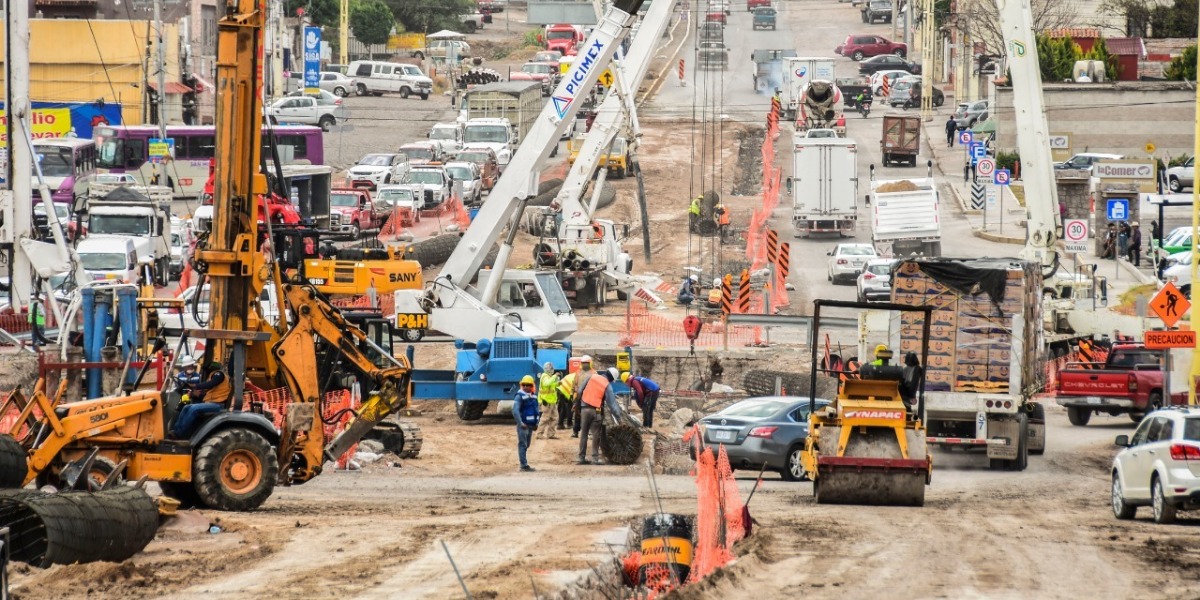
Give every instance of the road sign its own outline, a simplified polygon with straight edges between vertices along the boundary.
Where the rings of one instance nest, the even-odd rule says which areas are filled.
[[[1159,330],[1153,330],[1144,332],[1144,344],[1147,349],[1195,348],[1197,345],[1197,336],[1195,331],[1189,330],[1173,330],[1169,331]]]
[[[611,87],[615,79],[610,69],[605,69],[599,76],[598,80],[603,86],[607,87]]]
[[[1081,219],[1073,219],[1065,221],[1064,228],[1064,240],[1067,252],[1074,253],[1083,253],[1087,251],[1087,241],[1089,232],[1088,221]]]
[[[1107,219],[1110,221],[1124,221],[1129,219],[1129,199],[1115,198],[1108,200],[1107,209]]]
[[[319,94],[321,77],[320,72],[320,52],[322,31],[320,27],[305,27],[303,42],[303,81],[306,94]]]
[[[976,210],[981,210],[984,208],[985,200],[985,185],[974,181],[971,188],[971,209]]]
[[[1145,152],[1149,155],[1153,155],[1157,149],[1154,143],[1150,142],[1147,142],[1144,147]]]
[[[980,157],[976,164],[976,174],[985,178],[990,177],[994,174],[996,166],[994,159],[986,157]]]
[[[993,178],[993,182],[995,185],[1004,186],[1010,185],[1011,179],[1011,172],[1007,169],[996,169]]]
[[[969,130],[961,130],[958,135],[958,140],[961,145],[966,146],[973,142],[973,136]]]
[[[985,185],[986,191],[986,204],[989,211],[994,210],[999,202],[999,187],[992,185]]]
[[[984,144],[979,142],[971,142],[969,147],[972,164],[977,162],[986,156],[986,148]]]
[[[174,140],[171,138],[150,138],[148,145],[148,154],[151,163],[164,163],[174,155]]]
[[[1172,282],[1167,282],[1150,301],[1150,308],[1163,322],[1168,327],[1174,327],[1179,320],[1189,309],[1191,305],[1189,301]]]

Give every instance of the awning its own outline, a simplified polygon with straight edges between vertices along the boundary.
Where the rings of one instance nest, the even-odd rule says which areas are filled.
[[[199,87],[204,88],[204,90],[196,90],[199,91],[204,91],[215,92],[215,86],[206,80],[197,75],[194,72],[191,76],[195,81],[199,83]]]
[[[192,92],[193,89],[181,83],[170,81],[166,83],[166,94],[182,94]],[[150,82],[150,87],[157,90],[157,82]]]

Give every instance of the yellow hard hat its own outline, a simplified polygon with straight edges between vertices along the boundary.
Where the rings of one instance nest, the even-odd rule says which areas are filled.
[[[534,385],[536,380],[530,375],[525,375],[520,381],[520,385]]]
[[[888,352],[888,350],[887,346],[883,344],[878,344],[875,349],[875,353],[877,356],[881,353],[884,352]]]
[[[630,373],[628,372],[622,372],[620,375],[620,379],[622,383],[626,383],[629,379],[630,377]]]

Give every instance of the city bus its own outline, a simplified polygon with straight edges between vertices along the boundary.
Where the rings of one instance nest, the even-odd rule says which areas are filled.
[[[174,198],[198,198],[202,193],[209,174],[209,161],[215,157],[215,126],[166,126],[167,137],[174,140],[174,159],[166,164],[167,180],[160,183],[172,187]],[[149,139],[159,137],[158,127],[154,125],[100,126],[94,129],[95,146],[98,151],[97,167],[103,172],[133,174],[141,184],[153,184],[157,166],[149,160]],[[301,164],[324,165],[324,152],[322,131],[318,126],[271,126],[278,140],[280,159],[285,164]],[[263,127],[264,153],[268,129]]]
[[[77,195],[86,195],[89,182],[97,169],[97,148],[93,140],[76,138],[39,138],[34,141],[35,158],[40,166],[43,177],[51,192],[53,201],[71,206]],[[31,174],[33,181],[33,195],[36,203],[40,201],[36,169]]]

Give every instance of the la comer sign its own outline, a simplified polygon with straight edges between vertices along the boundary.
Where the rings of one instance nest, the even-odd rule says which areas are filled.
[[[1138,179],[1155,179],[1155,165],[1151,162],[1101,162],[1094,165],[1094,176],[1101,178]]]

